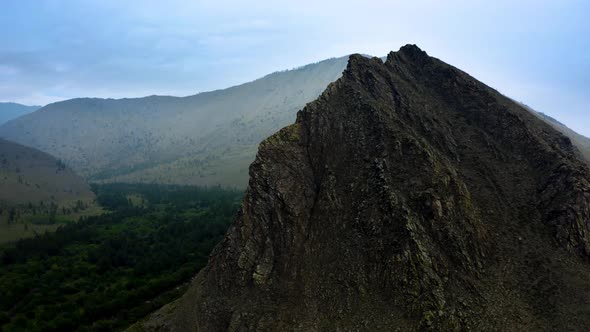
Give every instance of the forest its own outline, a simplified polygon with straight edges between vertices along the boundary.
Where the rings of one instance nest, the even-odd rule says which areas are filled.
[[[242,195],[241,191],[223,189],[218,187],[208,188],[184,186],[154,185],[105,184],[92,186],[98,201],[108,212],[99,216],[83,217],[77,222],[62,225],[54,232],[48,232],[29,239],[23,239],[0,252],[0,324],[2,331],[114,331],[121,330],[182,294],[191,279],[206,263],[211,250],[217,244],[236,215]]]

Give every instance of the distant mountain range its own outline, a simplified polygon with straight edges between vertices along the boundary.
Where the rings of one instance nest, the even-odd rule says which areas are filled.
[[[245,188],[248,180],[248,167],[253,160],[260,142],[277,130],[293,122],[298,111],[315,98],[332,82],[339,78],[347,65],[348,56],[326,60],[291,70],[273,73],[257,80],[230,88],[184,97],[155,96],[129,99],[106,99],[86,98],[69,100],[52,104],[0,126],[0,137],[42,150],[60,159],[90,181],[101,182],[135,182],[210,185]],[[586,159],[590,161],[590,140],[578,134],[547,116],[541,117],[566,135],[579,147]]]
[[[33,112],[41,108],[41,106],[28,106],[15,103],[5,102],[0,102],[0,125],[26,114]]]
[[[48,105],[37,111],[0,126],[0,137],[40,149],[57,157],[76,170],[80,174],[93,181],[151,182],[245,187],[248,179],[248,168],[254,158],[259,142],[280,128],[294,121],[297,111],[320,94],[329,83],[339,78],[346,65],[348,57],[330,59],[291,70],[273,73],[255,81],[226,89],[203,93],[187,97],[174,97],[154,96],[132,99],[74,99]]]

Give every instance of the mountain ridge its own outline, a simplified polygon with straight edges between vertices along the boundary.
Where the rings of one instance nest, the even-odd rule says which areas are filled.
[[[552,117],[545,114],[541,112],[537,112],[525,105],[525,108],[530,110],[535,114],[572,140],[573,144],[578,148],[581,154],[583,159],[590,165],[590,138],[584,136],[576,132],[568,127],[564,124]]]
[[[183,97],[153,95],[139,98],[104,99],[100,98],[77,98],[51,104],[38,111],[0,127],[0,136],[49,153],[63,160],[88,180],[95,182],[133,182],[183,184],[245,188],[247,184],[249,164],[254,160],[257,145],[274,132],[294,121],[297,111],[320,94],[329,83],[337,79],[345,68],[348,57],[329,59],[283,71],[274,72],[253,81],[230,87]],[[586,159],[590,161],[590,143],[575,132],[562,128],[562,132],[573,140],[579,147]]]
[[[182,299],[168,305],[129,331],[314,331],[337,330],[387,331],[534,330],[583,330],[590,325],[590,264],[590,172],[569,139],[527,110],[462,71],[428,55],[412,44],[389,54],[385,63],[377,58],[367,59],[359,55],[351,56],[344,75],[298,113],[296,122],[261,142],[255,162],[251,165],[249,186],[238,217]]]
[[[58,156],[84,176],[94,181],[182,183],[244,187],[247,180],[247,168],[254,157],[256,146],[259,142],[284,124],[293,121],[296,111],[319,95],[328,83],[338,78],[345,65],[346,58],[333,58],[286,71],[272,73],[254,81],[228,88],[185,97],[159,96],[130,99],[76,99],[50,104],[37,112],[0,128],[0,136],[34,147]],[[219,173],[218,168],[229,170]]]
[[[10,102],[0,102],[0,125],[17,118],[20,116],[33,112],[41,108],[43,106],[31,106]]]

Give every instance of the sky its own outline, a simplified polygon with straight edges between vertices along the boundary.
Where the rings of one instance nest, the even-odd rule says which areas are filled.
[[[590,137],[590,0],[531,1],[527,0],[463,1],[456,0],[370,1],[292,1],[270,0],[255,1],[109,0],[0,0],[0,100],[40,105],[77,97],[137,97],[156,94],[183,96],[244,83],[278,70],[289,69],[328,58],[358,53],[382,56],[408,43],[416,44],[428,53],[465,71],[508,96],[554,117],[580,133]]]

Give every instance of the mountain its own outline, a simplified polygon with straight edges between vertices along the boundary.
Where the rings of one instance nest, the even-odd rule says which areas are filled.
[[[75,99],[52,104],[0,127],[0,136],[49,153],[63,160],[80,174],[94,181],[154,182],[245,187],[248,179],[247,169],[255,156],[257,145],[265,138],[295,119],[296,111],[317,97],[329,83],[340,77],[348,57],[327,60],[292,70],[274,73],[252,82],[226,89],[181,98],[156,96],[133,99]]]
[[[0,203],[11,205],[45,202],[72,202],[79,199],[86,200],[93,199],[94,195],[85,181],[70,169],[61,161],[43,152],[6,140],[0,139]]]
[[[342,77],[328,86],[324,93],[297,114],[297,121],[262,142],[250,171],[249,184],[239,215],[185,295],[133,327],[129,331],[575,331],[587,331],[590,326],[590,172],[569,139],[519,105],[460,70],[430,56],[411,44],[389,54],[386,61],[352,55]]]
[[[0,102],[0,125],[26,114],[33,112],[42,107],[40,106],[28,106],[15,103],[6,103]]]
[[[348,57],[330,59],[292,70],[274,73],[255,81],[231,88],[181,98],[156,96],[131,99],[75,99],[49,105],[37,112],[0,126],[0,136],[41,150],[60,158],[86,178],[99,182],[136,182],[211,185],[220,185],[243,188],[247,185],[249,164],[254,160],[257,145],[272,133],[294,121],[296,112],[319,95],[329,83],[340,77]],[[590,144],[588,139],[545,117],[551,123],[573,140],[590,161]]]
[[[525,107],[531,110],[536,115],[551,125],[556,129],[572,140],[572,142],[579,150],[586,162],[590,165],[590,138],[584,136],[579,134],[557,120],[543,113],[536,112],[527,106]]]
[[[77,220],[80,216],[94,214],[100,212],[95,203],[95,196],[88,184],[61,161],[41,151],[12,142],[0,138],[0,246],[28,237],[48,231],[53,231],[63,223]]]

